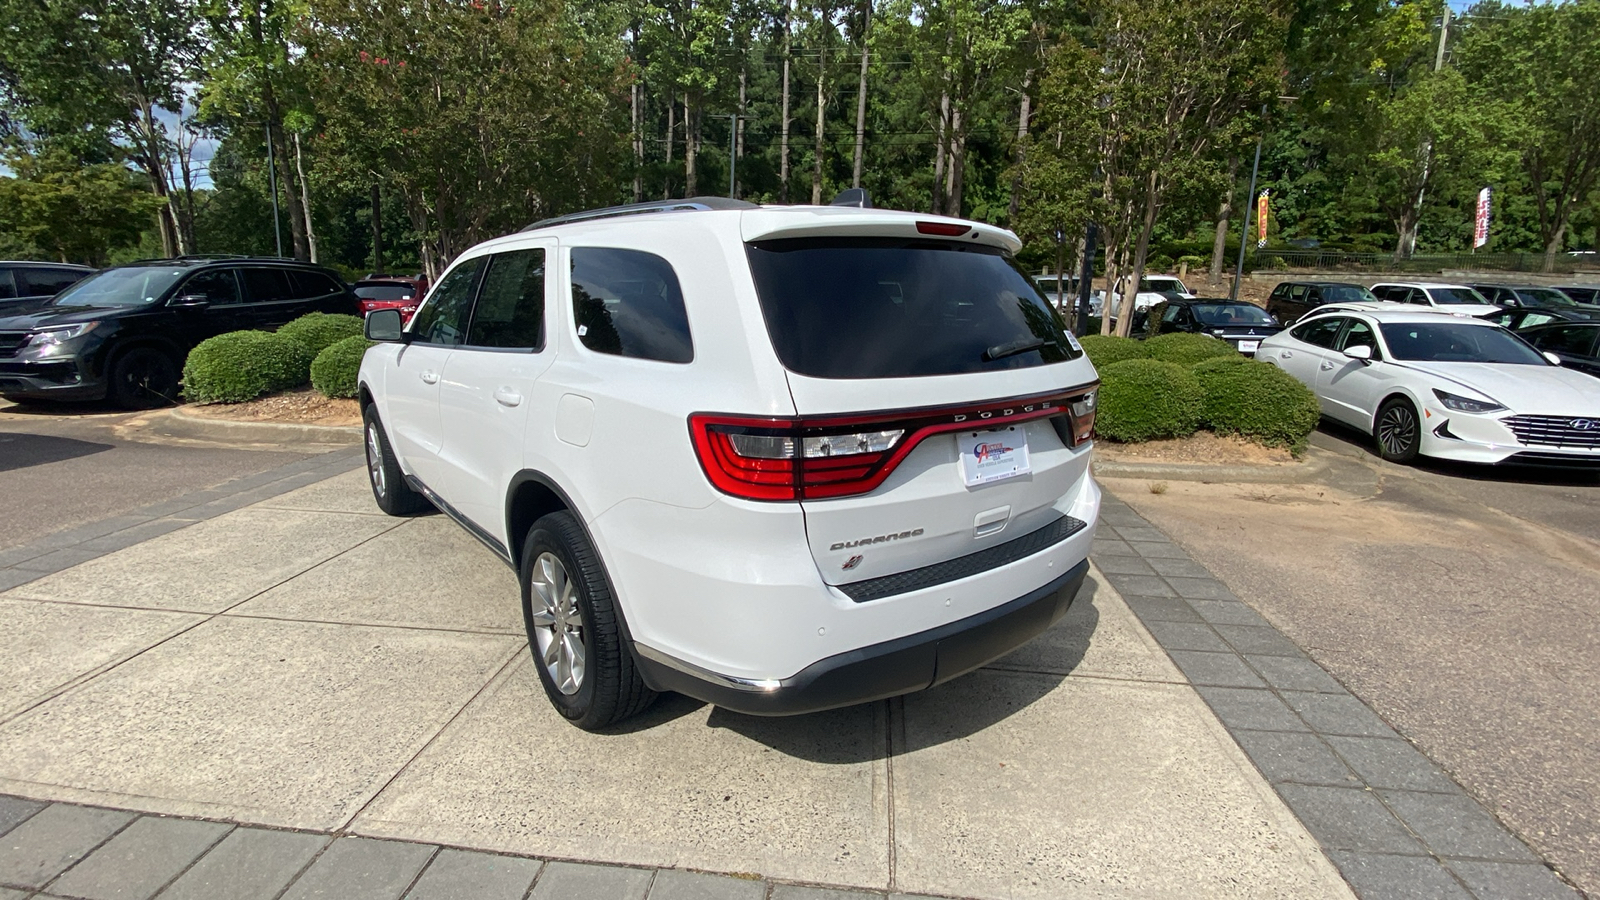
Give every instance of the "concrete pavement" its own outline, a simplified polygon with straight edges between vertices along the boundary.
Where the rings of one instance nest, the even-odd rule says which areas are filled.
[[[116,842],[139,822],[221,821],[315,833],[327,848],[371,838],[398,841],[385,871],[423,872],[457,859],[438,845],[613,866],[652,896],[716,896],[672,887],[690,871],[721,873],[784,897],[796,885],[965,897],[1342,897],[1350,891],[1311,835],[1104,575],[1096,571],[1067,618],[1041,639],[974,675],[905,699],[786,720],[744,717],[671,696],[630,728],[600,736],[573,730],[547,707],[526,654],[511,572],[442,517],[396,520],[376,514],[359,470],[253,503],[23,584],[0,596],[10,664],[23,675],[0,684],[0,792],[74,804],[53,815],[93,822]],[[196,827],[171,833],[191,851],[147,855],[199,867],[229,845],[221,830]],[[0,852],[0,883],[26,890],[67,885],[105,849],[51,864],[67,872],[18,881]],[[181,818],[154,819],[78,810],[101,806]],[[151,824],[149,841],[168,847],[167,832]],[[346,876],[339,851],[326,877]],[[12,828],[0,850],[29,834]]]

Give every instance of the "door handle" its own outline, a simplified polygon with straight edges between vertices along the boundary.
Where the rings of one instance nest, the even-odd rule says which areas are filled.
[[[521,394],[510,388],[502,386],[496,389],[494,393],[494,399],[500,404],[507,407],[514,407],[520,404],[523,398]]]
[[[439,374],[431,370],[425,370],[420,373],[420,377],[423,382],[430,385],[435,384],[439,381]]]
[[[1323,361],[1320,366],[1321,370],[1328,371],[1333,370],[1336,366],[1331,362],[1327,361]]]

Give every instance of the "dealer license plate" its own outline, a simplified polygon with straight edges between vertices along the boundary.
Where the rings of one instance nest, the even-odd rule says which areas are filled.
[[[1253,341],[1239,341],[1237,344],[1238,351],[1242,353],[1252,353],[1257,351],[1260,344],[1259,340]]]
[[[1030,472],[1026,432],[1014,425],[1005,428],[981,431],[959,432],[957,436],[962,472],[966,486],[971,487],[1020,476]]]

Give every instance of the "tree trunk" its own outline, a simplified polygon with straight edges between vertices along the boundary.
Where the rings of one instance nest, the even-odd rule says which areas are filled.
[[[947,85],[941,94],[939,114],[936,130],[936,152],[930,213],[941,215],[944,211],[944,189],[950,101]]]
[[[1021,95],[1014,161],[1015,168],[1011,183],[1011,195],[1008,210],[1008,222],[1014,229],[1019,210],[1022,175],[1022,166],[1025,160],[1026,140],[1028,135],[1031,109],[1031,98],[1029,92],[1034,71],[1030,69],[1025,73]]]
[[[825,46],[819,47],[816,97],[817,109],[814,145],[814,160],[812,184],[812,205],[820,205],[822,201],[823,160],[825,135],[825,98],[826,50]]]
[[[791,87],[791,63],[790,0],[785,0],[783,24],[783,54],[781,100],[781,134],[779,203],[787,204],[789,200],[790,160],[789,145],[791,116],[790,111]]]
[[[300,183],[302,203],[309,256],[309,260],[314,263],[319,262],[318,248],[312,218],[312,205],[309,198],[308,185],[304,170],[300,136],[297,131],[294,136],[296,170]]]
[[[631,130],[634,165],[633,190],[633,203],[642,202],[643,196],[642,172],[643,166],[643,141],[640,118],[640,93],[641,87],[636,81],[631,87]]]
[[[1125,337],[1130,335],[1139,289],[1143,276],[1150,243],[1153,233],[1159,206],[1157,190],[1158,173],[1153,170],[1146,177],[1146,189],[1143,216],[1139,234],[1134,251],[1133,268],[1128,287],[1124,292],[1120,306],[1117,334]]]
[[[960,106],[955,106],[951,115],[949,160],[947,170],[947,185],[945,201],[945,214],[958,217],[962,214],[965,147],[965,124]]]
[[[267,119],[269,138],[273,144],[274,156],[278,170],[278,178],[285,197],[291,232],[294,259],[309,260],[309,254],[305,229],[305,215],[300,195],[295,189],[296,184],[290,164],[288,143],[284,134],[281,111],[270,82],[262,84],[262,100]]]
[[[865,119],[867,108],[867,85],[869,69],[869,53],[868,40],[872,7],[872,0],[863,0],[862,11],[861,50],[862,55],[859,73],[857,110],[852,183],[852,187],[860,188],[863,168]]]
[[[384,274],[380,185],[373,183],[371,190],[373,262],[373,271],[375,275]]]
[[[690,94],[686,93],[684,118],[685,134],[685,170],[686,180],[685,197],[698,196],[697,163],[698,155],[700,111],[698,101],[691,98]]]
[[[1543,273],[1552,273],[1554,269],[1556,256],[1563,250],[1567,224],[1564,212],[1550,240],[1546,245],[1542,269]]]
[[[741,65],[739,86],[738,117],[735,128],[735,144],[734,157],[736,161],[744,159],[744,134],[746,122],[747,104],[747,66]],[[737,198],[742,195],[742,185],[738,180],[735,171],[734,186],[734,197]]]
[[[163,202],[157,210],[158,226],[162,241],[164,255],[171,257],[183,255],[188,251],[183,244],[168,182],[169,168],[161,145],[162,139],[160,127],[153,114],[153,104],[142,96],[143,83],[139,83],[139,118],[135,126],[134,142],[138,150],[137,159],[149,179],[153,196]]]
[[[1238,155],[1230,156],[1228,171],[1228,187],[1219,206],[1216,221],[1216,229],[1213,246],[1213,250],[1209,273],[1208,284],[1216,287],[1222,283],[1222,268],[1224,264],[1225,248],[1232,208],[1232,200],[1236,186],[1236,178],[1240,160]]]
[[[665,162],[669,165],[664,178],[662,200],[671,198],[670,177],[670,167],[673,157],[673,147],[675,135],[676,91],[668,91],[668,112],[665,139]]]

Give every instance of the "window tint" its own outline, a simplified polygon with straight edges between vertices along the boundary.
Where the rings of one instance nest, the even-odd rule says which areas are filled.
[[[1363,346],[1371,347],[1373,351],[1373,358],[1379,358],[1380,354],[1373,328],[1365,321],[1354,319],[1349,319],[1350,324],[1343,332],[1338,342],[1336,349],[1342,351],[1352,347]]]
[[[1542,350],[1581,356],[1591,356],[1597,330],[1594,326],[1576,325],[1567,325],[1548,328],[1530,336],[1534,344]]]
[[[1068,343],[1061,320],[1014,263],[996,249],[940,241],[839,237],[764,241],[746,248],[767,328],[778,357],[788,370],[816,378],[891,378],[979,372],[1039,366],[1077,358],[1082,354]]]
[[[1297,339],[1314,345],[1331,349],[1340,329],[1347,320],[1343,317],[1331,316],[1317,319],[1311,322],[1301,325],[1291,331],[1291,335]]]
[[[13,284],[11,270],[5,269],[0,269],[0,299],[11,299],[17,297],[18,295]]]
[[[603,353],[668,362],[687,363],[693,359],[692,342],[681,290],[675,272],[666,260],[653,254],[632,250],[579,247],[572,250],[572,288],[575,320],[580,341],[589,349]]]
[[[29,269],[15,270],[17,275],[21,276],[20,294],[32,296],[51,296],[80,281],[86,273],[72,270],[50,269]]]
[[[475,293],[484,259],[479,257],[460,264],[443,279],[414,317],[411,329],[416,342],[445,345],[460,345],[463,340],[473,297]]]
[[[1238,302],[1236,303],[1204,303],[1196,304],[1191,308],[1194,314],[1203,325],[1222,327],[1233,326],[1269,325],[1275,324],[1273,320],[1265,311],[1251,303]]]
[[[311,299],[341,293],[343,288],[331,277],[322,273],[299,270],[295,270],[290,273],[292,284],[292,296],[296,299]]]
[[[1293,285],[1289,290],[1288,295],[1291,300],[1295,302],[1303,302],[1306,298],[1308,290],[1307,286],[1303,285]]]
[[[499,348],[542,349],[545,289],[545,251],[540,248],[497,254],[491,258],[473,314],[466,343],[473,346]]]
[[[240,296],[238,284],[233,269],[222,269],[202,272],[189,279],[178,291],[175,296],[179,297],[197,295],[202,295],[213,305],[218,306],[240,304]]]
[[[272,268],[243,268],[241,274],[245,285],[248,302],[259,303],[289,300],[294,296],[289,283],[287,270]]]

